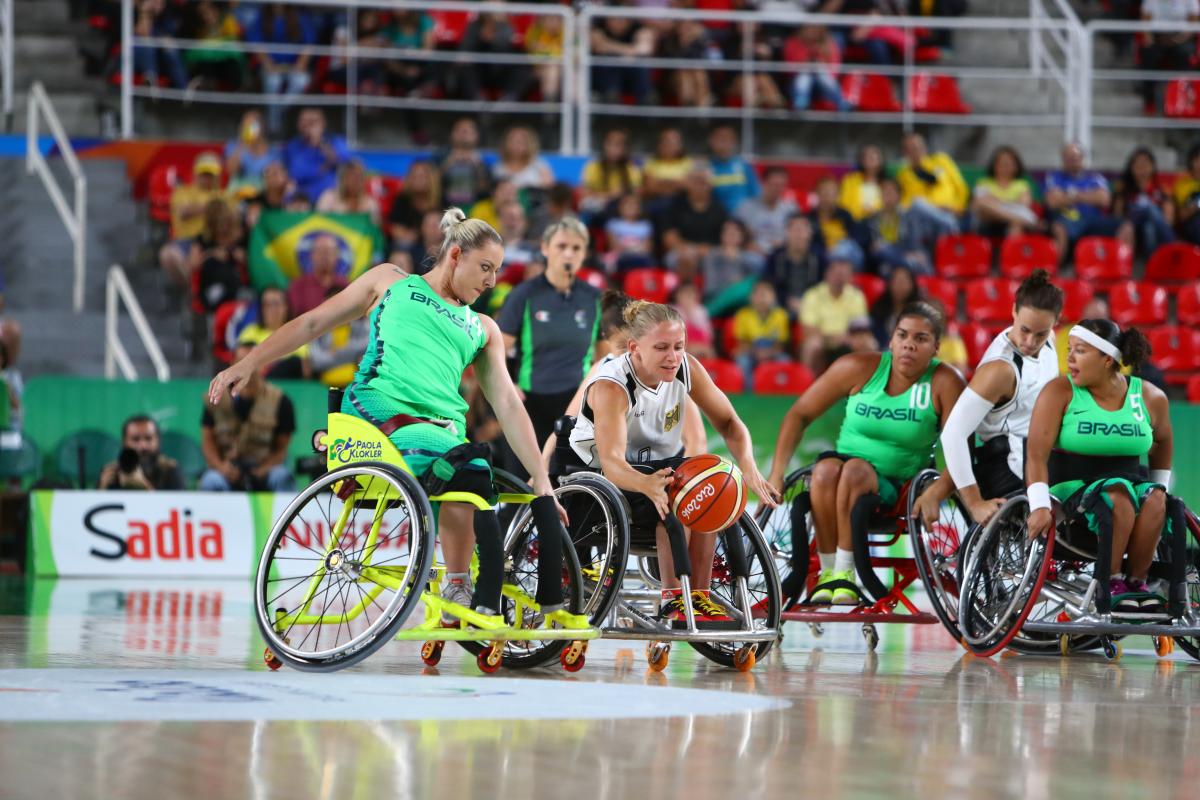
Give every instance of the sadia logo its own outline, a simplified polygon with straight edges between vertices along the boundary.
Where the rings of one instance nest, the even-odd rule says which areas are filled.
[[[134,560],[201,561],[219,561],[224,559],[224,533],[221,525],[213,520],[194,519],[191,509],[172,508],[164,520],[143,520],[124,515],[126,505],[117,503],[97,506],[89,510],[83,517],[85,529],[107,542],[106,548],[94,547],[89,551],[92,556],[109,560],[116,560],[127,557]],[[113,513],[120,515],[114,520]]]
[[[378,443],[365,440],[357,440],[353,438],[334,440],[330,453],[331,459],[343,464],[353,462],[376,460],[381,460],[383,456],[382,445]]]
[[[684,520],[689,520],[699,511],[701,504],[705,501],[714,497],[716,493],[712,483],[705,483],[693,496],[680,512],[680,518]]]

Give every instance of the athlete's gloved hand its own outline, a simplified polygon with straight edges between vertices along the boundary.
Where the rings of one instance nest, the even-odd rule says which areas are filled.
[[[984,500],[976,504],[967,505],[968,511],[976,524],[980,526],[985,525],[1004,503],[1004,498],[995,498],[988,500]]]
[[[1039,537],[1043,537],[1050,528],[1053,521],[1051,510],[1047,508],[1040,508],[1031,512],[1027,520],[1028,535],[1031,540]]]

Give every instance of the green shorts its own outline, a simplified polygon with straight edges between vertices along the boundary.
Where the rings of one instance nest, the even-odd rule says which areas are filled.
[[[1154,489],[1166,489],[1161,484],[1145,481],[1134,482],[1124,478],[1108,478],[1089,482],[1078,480],[1067,481],[1050,486],[1050,493],[1057,499],[1071,512],[1083,511],[1089,528],[1093,533],[1099,533],[1099,523],[1094,513],[1085,510],[1088,506],[1091,499],[1098,494],[1100,498],[1108,508],[1112,509],[1112,500],[1106,490],[1115,487],[1123,488],[1131,501],[1135,514],[1139,512],[1144,501]],[[1164,524],[1163,535],[1169,535],[1171,527],[1170,514]]]

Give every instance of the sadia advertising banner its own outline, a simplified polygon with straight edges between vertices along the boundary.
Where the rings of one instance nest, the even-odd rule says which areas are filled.
[[[35,573],[39,575],[93,576],[247,577],[253,574],[262,535],[258,528],[271,523],[255,510],[270,509],[274,497],[231,493],[72,491],[36,491],[32,493],[30,521]]]

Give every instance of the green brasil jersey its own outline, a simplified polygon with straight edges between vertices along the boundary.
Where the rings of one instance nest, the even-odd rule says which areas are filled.
[[[486,344],[486,335],[478,315],[468,307],[449,304],[436,293],[423,278],[413,275],[391,285],[370,317],[370,340],[346,398],[363,417],[377,423],[398,413],[429,419],[450,420],[456,424],[458,437],[465,436],[467,403],[459,391],[462,373]]]
[[[1064,413],[1060,431],[1054,447],[1073,453],[1092,456],[1143,456],[1149,453],[1153,442],[1153,433],[1142,395],[1142,378],[1129,377],[1125,399],[1121,407],[1115,411],[1108,411],[1098,405],[1089,391],[1072,383],[1072,398]]]
[[[848,398],[845,415],[836,444],[837,453],[867,460],[879,474],[898,481],[907,481],[929,463],[938,434],[938,419],[932,400],[932,378],[939,361],[935,358],[919,379],[907,391],[892,397],[886,393],[892,359],[891,352],[884,352],[874,373],[861,390]]]

